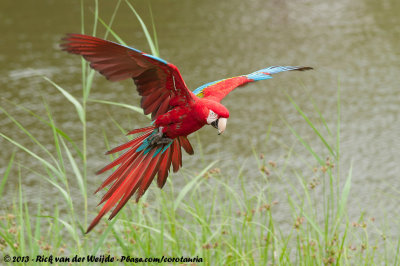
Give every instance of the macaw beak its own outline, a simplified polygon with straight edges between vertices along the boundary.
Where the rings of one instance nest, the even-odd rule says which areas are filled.
[[[219,118],[218,121],[218,135],[222,134],[225,131],[227,122],[227,118]]]

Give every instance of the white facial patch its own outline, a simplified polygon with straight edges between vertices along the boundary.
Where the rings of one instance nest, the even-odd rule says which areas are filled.
[[[207,118],[207,124],[210,124],[218,119],[218,115],[211,110],[210,109],[209,114]]]

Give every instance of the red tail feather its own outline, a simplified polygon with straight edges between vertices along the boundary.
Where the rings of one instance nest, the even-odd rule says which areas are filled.
[[[139,153],[135,153],[135,149],[130,149],[127,153],[123,155],[112,163],[110,165],[116,164],[116,165],[121,163],[117,170],[114,171],[101,185],[96,191],[95,193],[102,189],[116,179],[119,178],[129,165],[131,165],[137,157]]]
[[[129,134],[144,133],[130,141],[111,150],[107,153],[112,153],[129,148],[125,153],[99,171],[97,173],[102,173],[110,169],[115,166],[120,165],[99,187],[96,192],[111,184],[110,188],[103,196],[99,204],[105,203],[101,210],[89,226],[86,233],[91,231],[97,224],[103,216],[115,206],[109,218],[112,219],[125,205],[132,196],[136,193],[136,201],[138,201],[148,188],[156,175],[158,175],[157,181],[159,188],[163,187],[168,176],[170,166],[173,165],[174,172],[178,171],[182,164],[182,157],[181,146],[190,154],[194,153],[192,147],[186,137],[179,137],[173,140],[173,143],[163,152],[155,153],[160,147],[164,150],[165,144],[153,145],[148,153],[143,150],[136,152],[137,149],[156,127],[151,126],[146,128],[132,130]]]
[[[181,163],[181,154],[180,147],[178,141],[174,141],[174,142],[171,146],[173,145],[172,162],[173,168],[173,172],[177,172],[179,170]]]
[[[177,139],[179,139],[180,144],[185,150],[188,154],[193,155],[194,153],[194,151],[191,145],[186,136],[181,136]]]
[[[171,164],[172,160],[172,150],[170,147],[165,153],[165,154],[161,160],[160,166],[158,172],[158,176],[157,183],[159,188],[162,188],[165,184]]]
[[[143,157],[140,156],[140,153],[135,153],[132,158],[129,159],[129,161],[124,162],[114,173],[110,175],[107,179],[101,186],[101,187],[105,187],[113,181],[115,181],[110,188],[103,196],[101,202],[98,204],[101,204],[108,199],[125,179],[135,168],[138,165],[143,161]]]
[[[109,151],[106,152],[106,154],[111,154],[128,148],[136,144],[141,144],[142,139],[143,140],[151,134],[151,130],[150,132],[146,132],[146,133],[124,144],[121,145],[114,148]]]
[[[130,135],[143,132],[146,131],[155,129],[155,126],[148,126],[150,127],[138,128],[140,129],[135,129],[127,133],[127,135]]]

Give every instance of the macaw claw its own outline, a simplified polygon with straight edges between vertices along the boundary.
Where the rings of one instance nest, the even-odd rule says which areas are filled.
[[[158,132],[150,136],[148,141],[150,142],[150,145],[152,145],[167,144],[173,141],[173,139],[164,136],[160,129]]]
[[[157,144],[168,144],[172,142],[173,140],[173,139],[165,137],[163,137],[155,144],[159,145]]]

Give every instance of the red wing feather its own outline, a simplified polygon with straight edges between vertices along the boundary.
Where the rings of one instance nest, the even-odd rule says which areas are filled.
[[[169,105],[169,101],[173,98],[178,98],[177,102],[183,105],[193,103],[193,93],[188,90],[177,68],[173,65],[159,58],[144,53],[138,50],[112,42],[90,36],[78,34],[68,34],[61,45],[62,49],[70,53],[80,55],[90,62],[90,66],[112,81],[117,81],[129,78],[133,79],[141,96],[147,96],[146,101],[142,101],[142,107],[146,113],[152,113],[153,120],[162,114],[162,109],[165,113],[169,108],[158,109],[162,105]],[[164,94],[169,95],[161,100],[159,96]]]
[[[170,96],[167,96],[165,100],[164,99],[164,103],[163,101],[158,108],[158,110],[154,113],[156,113],[155,117],[159,117],[158,116],[165,113],[170,110],[169,101],[170,103]]]

